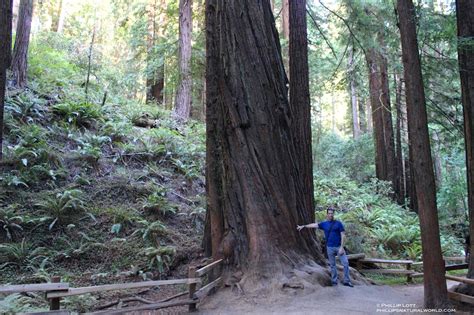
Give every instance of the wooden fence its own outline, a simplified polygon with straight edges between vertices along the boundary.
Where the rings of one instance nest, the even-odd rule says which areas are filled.
[[[59,277],[54,277],[51,283],[0,286],[0,294],[6,294],[32,292],[46,292],[46,297],[50,303],[50,312],[43,312],[37,314],[69,314],[69,311],[60,311],[60,304],[61,298],[91,293],[142,288],[148,288],[167,285],[186,284],[189,291],[182,292],[164,300],[159,301],[155,303],[139,298],[131,298],[130,301],[139,301],[147,304],[141,306],[128,308],[104,310],[88,314],[124,314],[128,312],[151,310],[184,305],[189,305],[189,311],[195,311],[197,303],[210,293],[210,291],[221,283],[222,277],[220,276],[216,279],[202,286],[204,277],[209,272],[218,268],[222,262],[222,258],[209,264],[199,269],[195,267],[190,267],[188,271],[188,278],[180,279],[149,281],[104,285],[74,288],[71,288],[68,283],[61,283]],[[187,298],[174,301],[170,300],[187,295]],[[112,306],[119,303],[108,303]],[[214,274],[220,274],[219,270]]]

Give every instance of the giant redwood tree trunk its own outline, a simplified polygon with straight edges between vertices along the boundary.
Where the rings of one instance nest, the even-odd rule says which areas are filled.
[[[474,183],[474,48],[474,3],[470,0],[457,0],[456,5],[458,41],[458,52],[462,94],[462,99],[464,115],[465,149],[466,147],[467,180],[468,186],[468,201],[470,224],[470,236],[471,240],[470,249],[470,255],[468,275],[469,278],[474,278]],[[474,288],[471,288],[471,294],[474,294]]]
[[[292,126],[296,121],[289,105],[279,39],[269,1],[241,0],[206,0],[207,62],[206,76],[207,98],[206,116],[207,120],[206,183],[208,203],[207,230],[210,234],[212,256],[216,258],[224,257],[230,271],[243,271],[242,283],[257,281],[261,283],[276,281],[280,283],[289,280],[289,271],[315,260],[320,263],[324,263],[320,248],[313,235],[307,229],[304,234],[297,232],[295,225],[311,221],[308,206],[304,195],[307,190],[300,166],[304,158],[293,141],[295,137]],[[321,267],[313,263],[315,270],[323,271]],[[329,280],[325,271],[318,274],[323,275]]]
[[[180,0],[179,5],[179,9],[180,13],[179,18],[179,64],[180,80],[176,96],[175,105],[175,113],[180,119],[185,120],[189,119],[191,111],[192,94],[191,61],[191,55],[192,15],[192,0]]]
[[[10,65],[11,59],[11,48],[12,26],[12,12],[13,0],[5,0],[0,2],[0,161],[3,155],[2,144],[3,144],[4,106],[6,83],[6,72]]]
[[[300,175],[303,179],[304,183],[304,200],[305,204],[304,209],[308,209],[311,221],[314,221],[314,195],[313,172],[312,149],[311,112],[309,85],[308,54],[306,8],[306,0],[299,1],[290,1],[289,6],[289,26],[290,30],[289,39],[289,51],[290,61],[289,70],[291,79],[290,82],[290,108],[293,118],[292,123],[295,147],[300,156],[299,163]]]
[[[19,18],[18,22],[11,66],[16,87],[25,87],[27,80],[27,58],[29,43],[33,10],[33,0],[21,0],[19,14]]]
[[[445,277],[445,268],[441,250],[436,199],[436,193],[433,166],[430,149],[430,140],[428,132],[426,106],[420,58],[417,39],[415,10],[412,0],[397,0],[397,7],[399,18],[399,25],[401,37],[406,93],[409,146],[413,157],[412,164],[419,211],[424,271],[424,299],[425,307],[430,308],[445,307],[447,300],[447,289]]]
[[[375,147],[375,155],[376,177],[381,180],[388,180],[389,178],[385,145],[384,130],[384,117],[383,112],[384,110],[382,102],[380,100],[380,93],[382,85],[379,66],[378,63],[378,53],[372,48],[367,51],[366,57],[369,73],[369,85],[370,99]]]

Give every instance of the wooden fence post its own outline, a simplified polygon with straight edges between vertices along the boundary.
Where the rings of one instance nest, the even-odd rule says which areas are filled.
[[[407,274],[407,282],[409,283],[413,283],[413,281],[412,274]],[[407,264],[406,267],[406,268],[409,272],[411,269],[411,264]]]
[[[51,299],[50,300],[50,310],[60,310],[60,298],[53,298]],[[61,277],[57,276],[53,276],[51,279],[51,282],[54,283],[60,283],[61,281]]]
[[[190,283],[189,286],[189,298],[193,300],[195,299],[196,285],[196,283]],[[196,267],[189,267],[188,274],[188,278],[190,278],[191,279],[196,277]],[[196,310],[196,303],[194,303],[189,305],[189,312],[197,311]]]

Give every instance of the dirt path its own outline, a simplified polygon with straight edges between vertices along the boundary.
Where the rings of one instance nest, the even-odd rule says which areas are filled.
[[[393,286],[379,285],[357,285],[353,288],[345,287],[340,285],[336,287],[324,287],[307,293],[303,290],[268,296],[256,296],[240,295],[229,290],[222,290],[199,306],[199,314],[332,314],[381,314],[393,313],[400,314],[413,312],[413,309],[423,309],[423,283],[414,285]],[[448,281],[448,289],[457,283]]]

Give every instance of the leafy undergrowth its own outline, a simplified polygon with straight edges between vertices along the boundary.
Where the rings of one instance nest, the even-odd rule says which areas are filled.
[[[370,178],[370,174],[374,174],[372,159],[374,155],[372,138],[366,135],[357,140],[343,140],[333,134],[323,135],[318,144],[314,145],[316,169],[314,178],[315,196],[316,205],[320,208],[316,213],[316,220],[325,220],[326,213],[325,208],[332,205],[336,210],[336,217],[345,223],[348,249],[351,253],[365,253],[367,257],[371,257],[391,259],[410,259],[416,261],[422,261],[421,233],[417,214],[395,203],[391,198],[392,192],[389,183]],[[463,232],[457,229],[453,229],[449,222],[440,222],[441,228],[441,245],[444,256],[463,256]]]
[[[52,276],[59,276],[72,286],[80,286],[186,276],[186,264],[200,256],[200,244],[204,221],[204,125],[193,121],[185,125],[177,123],[168,112],[155,106],[128,101],[118,96],[101,105],[100,86],[91,86],[87,102],[82,93],[80,70],[65,53],[40,43],[32,48],[29,86],[24,90],[8,90],[5,108],[6,139],[4,159],[0,164],[0,284],[36,283],[50,281]],[[45,308],[47,303],[41,295],[28,296],[12,295],[0,302],[0,309],[14,312]],[[95,301],[91,296],[65,300],[74,310],[90,310]],[[149,128],[137,127],[144,118],[154,123]],[[51,75],[50,71],[60,71],[62,76]]]

